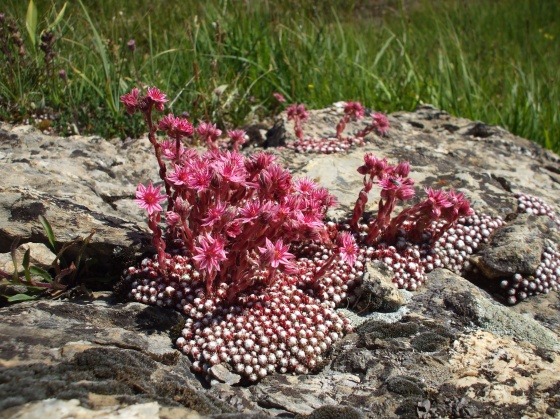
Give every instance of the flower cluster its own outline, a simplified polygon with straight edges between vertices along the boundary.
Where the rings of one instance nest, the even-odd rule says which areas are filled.
[[[378,112],[371,114],[372,119],[372,123],[368,125],[362,130],[350,137],[345,137],[342,135],[348,122],[352,120],[359,121],[365,116],[365,109],[360,102],[354,102],[350,101],[345,104],[344,109],[344,115],[337,125],[336,130],[336,137],[332,138],[304,138],[301,123],[308,119],[309,115],[304,106],[295,104],[287,108],[288,120],[294,120],[294,129],[297,140],[287,145],[287,147],[301,153],[306,152],[311,152],[329,154],[345,151],[354,146],[364,146],[364,137],[371,132],[376,131],[380,136],[385,136],[389,129],[389,122],[386,115]]]
[[[380,159],[368,152],[364,157],[364,164],[358,168],[358,172],[364,176],[363,183],[364,187],[360,192],[349,223],[352,230],[362,236],[361,241],[369,245],[384,243],[391,245],[400,237],[405,237],[407,241],[414,243],[420,243],[429,241],[434,242],[448,229],[456,223],[459,218],[472,215],[473,211],[462,193],[457,193],[453,190],[447,192],[425,188],[427,199],[416,204],[410,208],[402,211],[396,216],[392,218],[392,213],[399,202],[408,200],[414,197],[414,181],[408,177],[410,170],[410,164],[405,161],[395,166],[388,163],[386,159]],[[359,225],[368,199],[368,194],[373,187],[374,183],[381,188],[381,198],[379,202],[377,215],[366,221],[366,226]]]
[[[382,259],[394,273],[393,282],[400,288],[415,290],[426,281],[426,274],[437,268],[445,268],[464,276],[481,276],[478,268],[470,262],[470,255],[475,254],[480,247],[488,243],[494,231],[506,224],[500,216],[493,217],[486,214],[475,213],[468,216],[459,217],[454,225],[446,229],[445,223],[440,221],[434,223],[425,230],[424,242],[412,244],[402,235],[393,247],[383,243],[375,247],[368,247],[366,254],[374,259]],[[511,305],[516,304],[531,296],[560,290],[560,253],[554,243],[548,242],[541,257],[541,263],[531,275],[514,274],[510,277],[500,279],[498,284],[507,303]],[[517,194],[518,204],[518,212],[550,217],[560,227],[560,218],[549,205],[539,198],[524,194]],[[436,240],[430,232],[444,230]]]
[[[347,321],[331,309],[342,301],[341,292],[347,292],[348,271],[356,260],[358,248],[352,235],[326,226],[323,219],[328,209],[337,203],[327,190],[308,178],[295,179],[277,163],[273,154],[260,153],[244,156],[237,151],[245,139],[245,132],[237,130],[228,132],[234,150],[220,149],[221,130],[211,123],[201,122],[195,129],[188,120],[168,114],[157,123],[152,122],[152,109],[160,110],[165,94],[150,88],[144,97],[136,89],[121,98],[129,112],[142,112],[150,129],[149,135],[160,169],[159,173],[164,185],[138,185],[136,203],[148,212],[148,224],[153,233],[152,242],[158,254],[143,261],[142,267],[127,269],[125,278],[132,284],[130,298],[149,304],[174,307],[189,316],[177,347],[194,358],[193,369],[206,372],[217,362],[229,362],[236,371],[254,381],[272,371],[306,372],[315,368],[332,344],[350,328]],[[346,280],[337,280],[337,288],[322,290],[319,280],[341,270],[346,273]],[[202,154],[183,144],[192,141],[194,134],[207,145],[208,151]],[[296,118],[305,119],[305,109],[295,109]],[[166,134],[162,139],[156,136],[157,130]],[[321,252],[321,258],[305,256]],[[164,217],[164,230],[160,225]]]

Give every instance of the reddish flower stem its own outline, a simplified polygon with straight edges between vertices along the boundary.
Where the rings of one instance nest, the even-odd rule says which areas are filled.
[[[163,180],[165,188],[166,193],[168,197],[168,202],[167,211],[173,211],[173,202],[171,190],[171,186],[166,178],[166,166],[162,158],[162,153],[161,146],[158,142],[155,134],[158,128],[154,126],[152,119],[152,108],[150,107],[144,112],[144,117],[149,129],[148,137],[150,142],[153,146],[156,157],[159,167],[159,177]]]

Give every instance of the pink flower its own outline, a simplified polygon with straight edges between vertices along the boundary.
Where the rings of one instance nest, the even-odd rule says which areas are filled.
[[[385,114],[378,112],[372,115],[373,121],[373,125],[379,133],[379,134],[384,136],[388,131],[390,125],[388,120]]]
[[[194,189],[199,192],[208,188],[213,178],[214,174],[210,168],[206,167],[206,168],[192,171],[190,175],[188,182],[188,186]]]
[[[152,87],[147,89],[147,91],[146,98],[150,99],[155,105],[156,109],[160,112],[164,110],[164,103],[169,102],[166,98],[166,94],[162,93],[159,89],[155,87]]]
[[[190,137],[194,134],[194,129],[193,125],[183,118],[176,117],[171,113],[161,119],[158,125],[158,129],[167,133],[167,135],[173,138],[180,138],[185,136]]]
[[[428,211],[432,211],[431,212],[433,219],[437,219],[440,217],[442,209],[451,207],[454,205],[450,202],[449,202],[447,194],[442,190],[434,190],[430,187],[424,189],[428,196],[428,198],[425,202],[425,205]]]
[[[259,249],[262,254],[261,262],[265,265],[271,264],[269,265],[273,268],[278,268],[279,265],[282,264],[286,265],[290,263],[289,260],[295,257],[295,256],[287,251],[289,249],[289,245],[283,245],[282,239],[277,240],[274,244],[266,237],[265,247],[259,247]]]
[[[202,140],[206,141],[209,145],[213,146],[214,141],[222,134],[221,130],[217,128],[215,124],[208,123],[204,122],[200,122],[198,128],[197,126],[196,131]],[[216,148],[215,146],[211,148]]]
[[[383,174],[388,166],[387,162],[385,158],[381,160],[376,157],[371,153],[366,153],[364,157],[364,165],[359,167],[357,170],[360,174],[365,175],[369,174],[372,178],[375,177],[381,178]]]
[[[297,105],[298,104],[294,104],[290,106],[289,106],[286,111],[287,111],[288,120],[298,119],[301,123],[308,119],[309,115],[309,114],[306,110],[304,105],[303,104]]]
[[[207,232],[205,236],[199,236],[198,239],[200,247],[194,246],[195,254],[192,259],[197,263],[199,269],[202,269],[211,272],[220,270],[219,263],[227,259],[227,254],[224,248],[224,242],[221,238],[214,239]]]
[[[239,211],[239,215],[242,216],[238,218],[238,221],[245,223],[251,222],[253,220],[258,217],[261,212],[261,208],[262,206],[258,198],[251,201],[247,201],[243,207]]]
[[[258,174],[258,173],[266,168],[271,164],[278,159],[274,155],[267,153],[262,152],[258,152],[258,153],[250,155],[248,159],[245,160],[245,166],[248,172],[252,175]]]
[[[404,178],[408,176],[410,172],[410,163],[407,161],[403,161],[398,164],[394,169],[393,173],[399,176]]]
[[[303,227],[313,230],[317,230],[321,229],[325,225],[322,221],[322,214],[318,211],[316,212],[310,212],[306,213],[303,215],[303,219],[301,221]]]
[[[284,96],[281,94],[276,92],[272,94],[276,100],[281,103],[286,102],[286,100]]]
[[[307,177],[303,177],[305,178],[300,178],[294,181],[294,190],[299,193],[304,195],[308,195],[314,190],[318,187],[317,183],[315,182],[311,179]]]
[[[316,189],[312,191],[309,195],[311,199],[317,201],[319,204],[327,209],[331,207],[335,207],[339,205],[337,198],[329,193],[328,189],[324,188],[325,187],[316,188]]]
[[[308,119],[309,115],[309,114],[306,110],[305,106],[302,104],[301,104],[297,106],[297,112],[300,119],[303,122]]]
[[[447,195],[447,199],[451,205],[451,206],[442,210],[442,214],[449,222],[453,222],[461,216],[465,216],[472,215],[473,211],[468,200],[464,198],[464,193],[456,193],[452,188]]]
[[[176,119],[172,113],[169,113],[169,114],[162,117],[157,126],[158,129],[164,131],[170,131],[174,129]]]
[[[355,263],[359,250],[354,238],[349,232],[344,231],[339,234],[337,240],[339,248],[340,256],[341,260],[351,266]]]
[[[126,106],[127,112],[127,113],[132,114],[136,112],[138,104],[139,89],[137,88],[133,88],[130,93],[124,95],[120,97],[121,102]]]
[[[186,119],[177,117],[179,118],[176,118],[176,124],[175,131],[182,136],[192,137],[194,133],[194,129],[193,125]]]
[[[258,191],[268,197],[274,197],[278,198],[286,195],[290,192],[291,186],[291,176],[288,170],[284,170],[279,164],[272,164],[267,169],[262,171],[259,175],[258,180],[260,187],[260,191]]]
[[[359,102],[347,102],[344,108],[344,113],[356,119],[356,120],[360,120],[364,116],[365,110],[361,103]]]
[[[239,146],[243,144],[247,141],[247,136],[245,131],[243,130],[229,130],[227,133],[230,138],[233,142],[233,147],[234,151],[238,151],[239,150]]]
[[[142,208],[146,209],[149,215],[151,215],[155,212],[163,211],[159,203],[167,199],[167,195],[160,195],[161,186],[153,187],[151,180],[147,188],[143,184],[139,184],[136,191],[136,198],[135,203],[139,205]]]
[[[179,156],[177,156],[177,147],[176,142],[167,138],[161,144],[162,156],[167,159],[172,160],[179,158],[185,152],[185,148],[181,143],[179,146]]]
[[[222,202],[218,202],[216,205],[208,209],[208,212],[206,218],[202,219],[203,224],[202,222],[201,226],[213,226],[216,222],[220,220],[220,219],[224,213],[226,208],[226,204]]]
[[[382,189],[381,193],[381,197],[385,199],[389,199],[391,195],[401,200],[407,200],[412,198],[415,194],[413,186],[415,182],[409,178],[404,178],[404,179],[399,176],[387,176],[378,182],[378,184]]]
[[[225,229],[225,234],[229,237],[234,238],[242,233],[241,223],[237,220],[234,220],[226,225],[224,231]]]
[[[168,211],[165,213],[166,219],[166,224],[171,227],[172,227],[176,225],[180,222],[180,215],[177,213],[173,211]]]
[[[244,183],[247,174],[245,170],[244,166],[240,166],[235,160],[228,160],[230,161],[220,162],[216,163],[215,168],[218,173],[222,178],[223,180],[234,183]]]
[[[175,171],[169,173],[167,177],[168,181],[175,185],[175,186],[186,185],[188,181],[190,175],[189,171],[186,167],[182,167],[178,165],[174,165]]]

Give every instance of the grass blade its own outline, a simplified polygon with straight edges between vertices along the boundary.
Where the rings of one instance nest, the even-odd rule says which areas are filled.
[[[47,31],[49,31],[53,29],[60,23],[64,16],[67,5],[67,1],[63,6],[61,10],[57,15],[54,22],[48,26]]]
[[[54,234],[51,226],[47,219],[44,216],[40,215],[39,220],[43,226],[49,242],[53,251],[56,253],[57,252],[56,247],[56,242]]]
[[[390,35],[390,36],[387,40],[383,45],[381,49],[377,52],[376,56],[372,65],[372,68],[376,68],[378,63],[380,59],[384,56],[385,52],[392,42],[396,37],[396,35],[389,31]]]
[[[108,92],[105,98],[113,114],[116,114],[118,111],[118,100],[116,103],[114,100],[110,90],[111,78],[110,63],[108,59],[104,44],[87,10],[82,1],[83,0],[78,0],[81,6],[84,13],[85,18],[89,25],[93,34],[93,41],[101,59],[104,71],[105,77],[105,85],[108,86]]]

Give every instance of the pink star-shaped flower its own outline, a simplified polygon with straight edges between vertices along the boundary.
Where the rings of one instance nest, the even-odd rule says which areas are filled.
[[[166,132],[168,136],[174,138],[178,138],[186,136],[191,137],[194,133],[194,129],[193,125],[183,118],[176,117],[171,113],[161,119],[158,125],[158,129]]]
[[[294,190],[299,193],[304,195],[308,195],[318,187],[317,183],[308,177],[304,177],[295,180],[293,186],[294,186]]]
[[[147,88],[147,92],[146,97],[152,100],[152,102],[156,104],[155,105],[156,109],[160,112],[164,110],[164,103],[169,102],[166,98],[166,94],[162,93],[159,89],[155,87]]]
[[[130,93],[124,95],[120,97],[121,102],[126,106],[127,112],[127,113],[132,114],[134,114],[137,109],[138,103],[139,89],[137,88],[133,88]]]
[[[221,218],[224,213],[227,205],[223,202],[218,202],[216,205],[209,208],[206,218],[202,219],[203,224],[202,222],[201,226],[213,226]]]
[[[349,232],[341,232],[338,237],[338,241],[340,257],[342,261],[347,263],[351,266],[355,263],[359,250],[354,238]]]
[[[189,179],[190,174],[188,168],[177,165],[173,165],[175,170],[169,173],[167,177],[168,181],[177,186],[186,185]]]
[[[221,269],[219,263],[227,259],[227,254],[224,248],[224,240],[212,238],[208,232],[205,236],[199,236],[198,240],[200,244],[200,247],[194,246],[195,254],[192,259],[197,263],[199,268],[209,272],[218,271]]]
[[[401,200],[407,200],[412,198],[415,194],[414,187],[413,189],[414,181],[409,178],[403,178],[399,176],[394,176],[388,175],[378,182],[378,184],[382,189],[381,193],[381,197],[385,199],[389,199],[392,194],[397,198]]]
[[[289,260],[295,257],[295,256],[287,251],[289,249],[289,245],[284,245],[281,239],[277,240],[274,244],[267,238],[265,240],[265,247],[258,247],[262,255],[261,261],[266,265],[270,264],[271,267],[276,268],[281,264],[287,265],[290,263]]]
[[[364,116],[365,110],[363,106],[360,102],[347,102],[344,108],[344,113],[348,115],[349,115],[357,120],[359,120]]]
[[[371,153],[366,153],[364,157],[364,165],[359,167],[357,170],[360,174],[364,175],[368,174],[373,177],[381,177],[387,168],[388,164],[386,159],[379,159]]]
[[[453,203],[449,202],[447,194],[441,190],[434,190],[430,187],[428,188],[423,188],[428,196],[427,200],[425,201],[426,205],[426,210],[431,212],[433,219],[439,218],[443,209],[453,207]]]
[[[306,110],[305,106],[303,104],[297,105],[298,104],[293,104],[286,109],[287,113],[288,119],[289,120],[299,119],[302,123],[308,119],[309,115],[309,114]]]
[[[375,127],[376,128],[380,135],[384,135],[388,132],[390,125],[388,120],[385,114],[378,112],[373,115],[372,114],[374,128]]]
[[[155,212],[163,211],[161,205],[160,207],[160,202],[165,201],[168,197],[165,195],[160,195],[161,186],[153,187],[151,180],[147,188],[143,184],[139,184],[136,191],[136,198],[135,203],[139,205],[142,208],[146,209],[149,215],[151,215]]]

